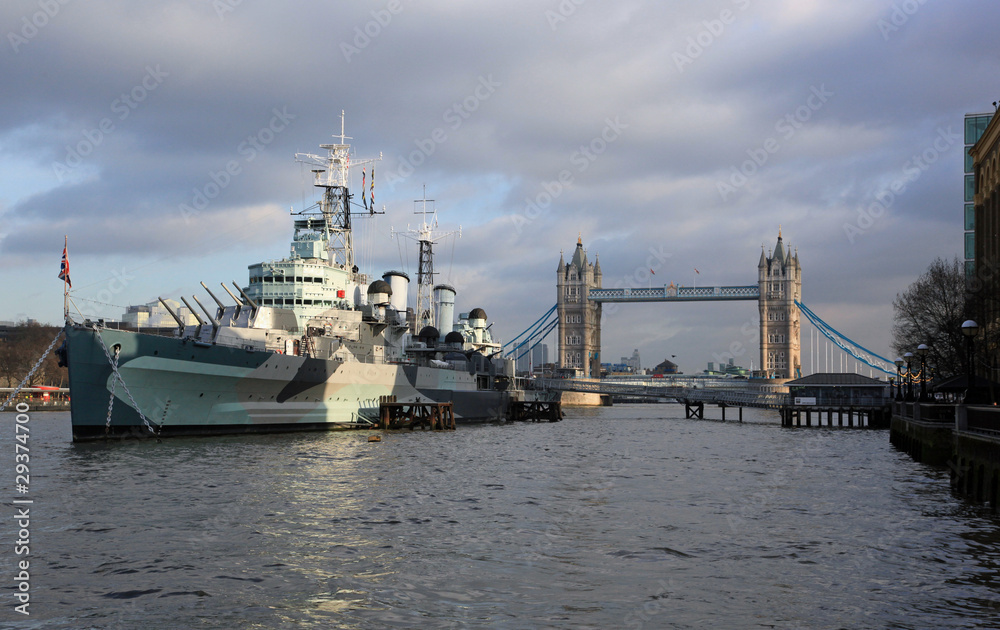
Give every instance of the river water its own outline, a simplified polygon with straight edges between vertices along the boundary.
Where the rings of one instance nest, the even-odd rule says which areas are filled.
[[[30,492],[19,496],[14,485],[14,415],[1,413],[0,468],[6,504],[0,542],[0,627],[41,629],[288,628],[1000,628],[1000,520],[986,509],[951,495],[947,472],[917,464],[889,445],[887,431],[780,428],[776,414],[747,410],[742,423],[683,419],[683,408],[673,405],[623,405],[611,408],[569,410],[563,423],[461,427],[453,433],[386,433],[381,443],[367,443],[367,432],[209,438],[73,445],[67,413],[33,413],[30,419]],[[15,556],[17,531],[11,499],[30,496],[30,556]],[[30,617],[15,612],[15,561],[30,557]]]

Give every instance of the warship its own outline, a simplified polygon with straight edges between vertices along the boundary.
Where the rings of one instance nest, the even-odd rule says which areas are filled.
[[[493,339],[484,309],[475,308],[455,319],[455,288],[433,283],[432,230],[426,219],[417,234],[420,250],[416,309],[408,307],[409,275],[402,271],[388,271],[377,279],[360,272],[355,260],[352,215],[374,214],[374,163],[379,159],[353,160],[341,118],[340,143],[320,145],[326,155],[298,154],[297,159],[311,164],[320,201],[293,214],[293,237],[288,258],[250,265],[247,286],[224,287],[221,300],[202,282],[215,307],[207,308],[193,295],[198,311],[182,298],[192,316],[182,317],[161,298],[161,302],[178,325],[171,336],[110,328],[101,321],[75,321],[67,315],[60,358],[69,368],[73,440],[81,441],[119,437],[155,437],[303,431],[376,427],[381,402],[451,402],[458,423],[504,420],[510,401],[520,396],[513,386],[513,361],[501,357],[501,345]],[[350,191],[351,168],[362,168],[361,204]],[[371,204],[365,198],[365,167],[371,164]]]

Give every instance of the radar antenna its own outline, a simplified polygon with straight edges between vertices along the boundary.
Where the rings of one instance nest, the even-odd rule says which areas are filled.
[[[418,228],[407,228],[406,232],[393,232],[393,236],[397,235],[415,240],[419,244],[418,283],[416,313],[417,329],[435,325],[435,319],[432,312],[432,296],[435,272],[433,265],[433,244],[449,236],[454,235],[461,237],[461,225],[458,230],[445,233],[435,232],[438,226],[434,199],[428,199],[426,195],[426,185],[423,185],[423,199],[414,200],[415,205],[421,204],[413,213],[422,215],[422,222]],[[428,210],[428,203],[432,205]],[[428,214],[431,218],[428,222]]]
[[[309,217],[295,222],[296,234],[301,230],[312,230],[320,233],[326,245],[329,264],[351,270],[355,267],[355,261],[351,222],[352,213],[350,207],[352,196],[349,189],[349,170],[351,166],[350,145],[345,141],[352,138],[345,135],[345,111],[341,112],[341,133],[332,137],[341,141],[337,144],[323,144],[319,147],[328,151],[326,156],[307,153],[296,153],[296,161],[313,166],[314,186],[323,190],[319,203],[294,214]],[[371,164],[382,159],[381,152],[378,158],[355,160],[354,166]],[[376,214],[373,208],[366,214]]]

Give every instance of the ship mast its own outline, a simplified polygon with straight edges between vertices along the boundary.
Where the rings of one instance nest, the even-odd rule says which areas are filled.
[[[408,228],[406,233],[400,232],[400,235],[417,241],[419,246],[417,303],[416,308],[416,319],[418,332],[426,326],[435,325],[432,313],[432,296],[435,272],[433,266],[433,244],[438,241],[448,236],[456,234],[461,237],[461,227],[456,231],[444,233],[436,233],[437,224],[436,211],[433,205],[435,200],[426,198],[426,185],[423,186],[424,193],[422,199],[414,200],[414,204],[421,204],[414,214],[422,214],[422,221],[420,226],[414,229]],[[428,223],[428,214],[431,214],[431,223]],[[428,203],[432,204],[429,210]]]
[[[310,220],[296,221],[296,229],[321,229],[326,243],[329,264],[353,271],[355,266],[350,207],[352,195],[349,190],[350,146],[345,140],[352,138],[345,135],[344,126],[345,113],[342,109],[341,118],[341,134],[333,136],[341,141],[337,144],[323,144],[319,147],[328,151],[326,156],[304,153],[296,153],[296,161],[319,167],[312,169],[314,176],[314,186],[322,189],[319,211],[322,217],[321,226]],[[355,161],[355,165],[363,165],[381,160],[381,152],[378,158]],[[305,215],[311,208],[298,213]],[[374,207],[369,213],[374,215]]]

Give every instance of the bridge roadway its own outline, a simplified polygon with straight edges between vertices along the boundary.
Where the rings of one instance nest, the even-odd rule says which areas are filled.
[[[790,401],[787,387],[780,385],[769,385],[759,381],[739,379],[673,378],[669,379],[615,380],[575,379],[536,379],[529,381],[535,389],[554,391],[568,391],[655,398],[671,398],[681,403],[704,403],[724,406],[778,409],[789,405]]]

